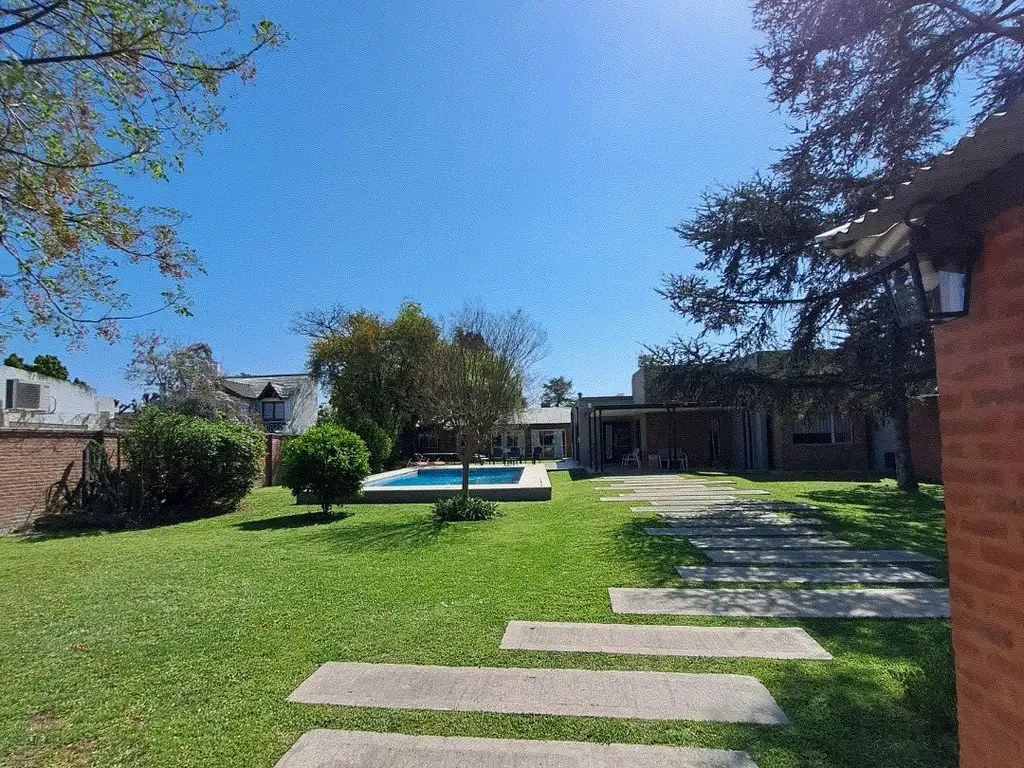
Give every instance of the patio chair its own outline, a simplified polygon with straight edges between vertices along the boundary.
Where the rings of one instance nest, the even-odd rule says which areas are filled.
[[[622,466],[625,467],[632,465],[639,469],[641,468],[640,457],[641,452],[639,448],[636,448],[630,453],[622,457]]]
[[[535,446],[532,451],[532,460],[535,465],[542,457],[543,449],[541,446]]]
[[[523,456],[522,449],[518,447],[514,447],[509,449],[508,454],[508,458],[510,463],[518,463],[523,461]]]
[[[671,453],[666,450],[659,450],[658,457],[661,469],[671,470]]]

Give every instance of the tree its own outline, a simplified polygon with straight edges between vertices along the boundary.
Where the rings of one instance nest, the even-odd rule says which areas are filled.
[[[179,239],[176,228],[182,217],[175,211],[138,207],[119,187],[111,170],[165,179],[167,168],[182,169],[187,151],[199,149],[205,134],[223,127],[223,110],[216,100],[224,78],[236,74],[244,82],[254,77],[254,55],[261,47],[278,45],[281,36],[270,22],[260,21],[241,52],[225,49],[227,31],[238,23],[238,14],[226,0],[27,0],[0,8],[0,317],[0,344],[17,333],[32,337],[41,328],[79,342],[93,329],[99,338],[116,339],[120,321],[139,314],[122,282],[126,272],[146,265],[164,280],[161,307],[189,313],[183,283],[200,269],[196,254]]]
[[[69,372],[58,356],[52,355],[37,355],[32,364],[27,364],[24,359],[12,352],[4,361],[4,365],[24,370],[64,381],[69,380]]]
[[[329,390],[330,413],[327,420],[359,434],[371,449],[373,469],[382,470],[390,459],[400,434],[415,424],[419,391],[424,385],[426,355],[439,337],[439,329],[436,323],[422,312],[421,305],[405,301],[391,320],[365,310],[350,312],[338,307],[325,311],[312,311],[297,316],[293,324],[295,331],[313,338],[310,347],[310,370],[319,383]]]
[[[529,387],[533,368],[545,352],[546,334],[520,311],[504,315],[494,315],[479,309],[467,309],[452,319],[447,332],[431,349],[428,364],[429,373],[420,397],[420,411],[425,421],[451,430],[456,436],[456,447],[462,466],[462,490],[464,497],[469,495],[469,466],[486,443],[495,427],[512,422],[525,406],[524,392]]]
[[[363,479],[369,474],[369,452],[366,445],[358,435],[346,429],[332,425],[319,425],[286,442],[282,455],[282,483],[296,494],[309,493],[316,498],[324,515],[328,514],[332,506],[357,495],[361,489]]]
[[[901,444],[897,452],[897,480],[902,488],[915,489],[907,427],[907,403],[934,375],[934,356],[928,329],[902,330],[895,324],[884,298],[866,276],[877,263],[876,257],[839,258],[815,246],[814,236],[864,212],[921,164],[950,126],[949,107],[956,91],[971,93],[982,115],[1024,93],[1024,59],[1021,55],[1024,4],[1018,0],[990,3],[979,0],[757,0],[754,5],[755,24],[767,40],[755,57],[768,72],[772,99],[793,118],[794,142],[768,172],[731,187],[708,191],[694,215],[675,229],[682,239],[705,254],[694,274],[669,276],[661,290],[677,313],[701,326],[701,339],[733,337],[722,345],[728,357],[777,346],[791,349],[789,380],[810,385],[808,363],[821,348],[837,349],[848,392],[865,404],[878,404],[894,421]]]
[[[68,370],[57,356],[51,355],[36,355],[32,366],[28,369],[38,374],[65,381],[69,379],[69,374]]]
[[[560,376],[549,379],[543,385],[540,403],[541,407],[559,407],[568,404],[572,402],[571,393],[573,384],[572,380]]]
[[[210,419],[223,415],[238,418],[239,408],[231,398],[220,389],[221,369],[208,345],[200,343],[184,346],[165,340],[155,334],[147,337],[137,336],[133,341],[133,354],[126,371],[126,380],[151,388],[155,397],[145,397],[146,402],[156,404],[165,409]]]

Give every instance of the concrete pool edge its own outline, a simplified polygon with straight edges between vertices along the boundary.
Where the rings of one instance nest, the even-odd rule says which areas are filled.
[[[461,494],[461,487],[445,485],[397,486],[375,486],[371,483],[415,472],[418,468],[410,467],[369,476],[364,482],[363,496],[357,501],[370,504],[393,503],[427,503]],[[493,501],[548,501],[552,498],[550,481],[545,466],[541,463],[535,464],[515,465],[523,471],[517,484],[475,484],[470,486],[470,496]],[[494,465],[473,464],[470,469],[490,468]]]

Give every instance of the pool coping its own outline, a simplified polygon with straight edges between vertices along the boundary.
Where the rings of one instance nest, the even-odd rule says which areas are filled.
[[[368,484],[373,482],[399,476],[431,467],[407,467],[369,476],[364,481],[363,494],[359,501],[363,503],[427,503],[461,494],[461,488],[447,485],[437,485],[376,487]],[[472,496],[493,501],[547,501],[551,499],[551,486],[544,463],[532,464],[508,465],[523,469],[519,482],[515,484],[476,484],[471,486],[470,492]],[[470,468],[494,468],[489,464],[472,464]]]

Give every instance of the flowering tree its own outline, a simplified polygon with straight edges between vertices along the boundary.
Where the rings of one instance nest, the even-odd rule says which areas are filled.
[[[200,268],[195,252],[179,240],[175,226],[181,219],[179,212],[138,207],[119,189],[113,170],[165,178],[168,166],[181,171],[187,150],[198,149],[205,134],[222,127],[222,109],[215,100],[224,77],[237,74],[244,82],[254,75],[253,55],[261,48],[278,44],[280,35],[268,20],[258,23],[242,51],[223,50],[223,37],[239,18],[226,0],[25,0],[0,6],[0,346],[13,335],[31,336],[41,328],[80,342],[93,330],[101,338],[117,338],[120,320],[139,315],[121,281],[126,269],[147,265],[166,281],[159,308],[189,313],[183,283]]]

